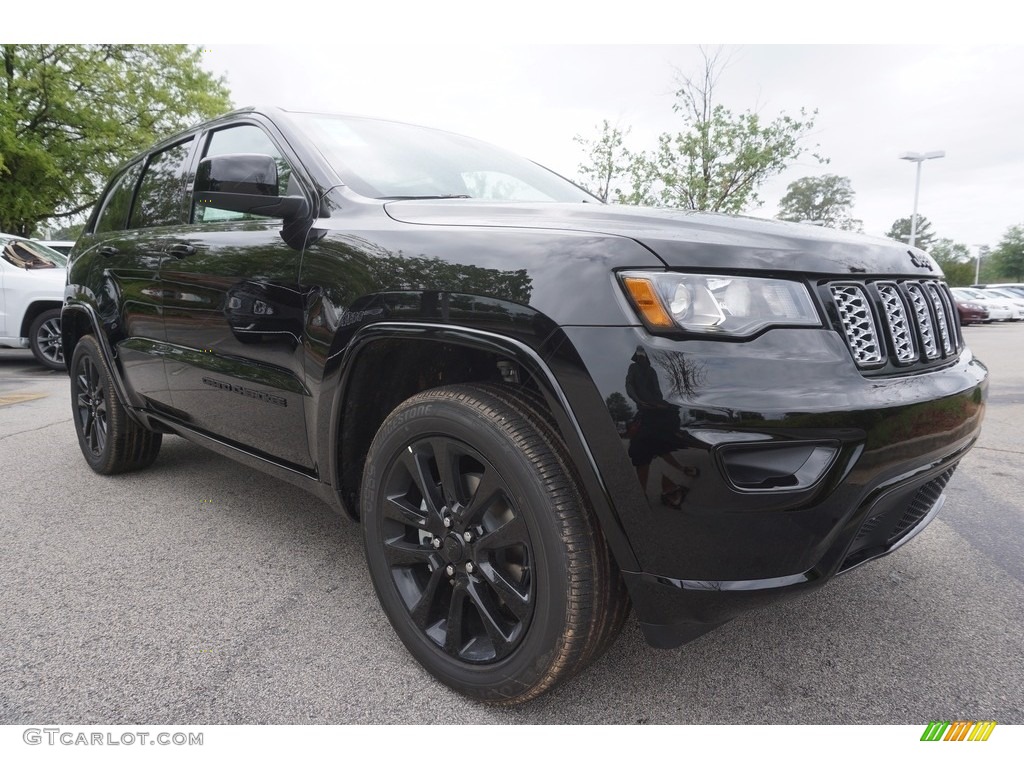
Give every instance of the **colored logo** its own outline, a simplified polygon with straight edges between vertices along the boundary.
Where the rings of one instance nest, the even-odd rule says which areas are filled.
[[[987,741],[998,722],[995,721],[930,721],[920,740],[925,741]]]

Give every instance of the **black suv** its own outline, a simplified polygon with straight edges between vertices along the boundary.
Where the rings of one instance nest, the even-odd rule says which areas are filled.
[[[903,244],[814,227],[698,213],[608,206],[538,165],[461,136],[388,121],[246,108],[186,131],[131,160],[114,176],[71,255],[62,326],[76,428],[85,460],[100,474],[142,469],[156,460],[163,433],[176,434],[312,492],[360,522],[373,584],[395,631],[420,663],[442,682],[482,701],[523,702],[582,669],[614,640],[632,606],[650,644],[672,648],[762,603],[805,591],[903,544],[926,526],[942,505],[944,485],[979,433],[988,374],[963,343],[954,303],[932,258]]]

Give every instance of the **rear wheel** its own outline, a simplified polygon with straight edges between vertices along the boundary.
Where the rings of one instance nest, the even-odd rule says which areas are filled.
[[[163,435],[151,431],[132,420],[114,392],[112,374],[95,338],[89,334],[80,339],[73,354],[71,370],[71,397],[75,426],[83,456],[94,471],[101,474],[113,474],[145,468],[157,458]]]
[[[571,676],[599,652],[616,617],[609,617],[612,576],[599,530],[542,418],[525,403],[491,388],[466,385],[428,390],[402,403],[382,424],[367,456],[361,495],[361,511],[368,563],[377,594],[395,630],[415,658],[436,678],[459,692],[480,700],[515,704],[529,699]]]
[[[65,363],[61,335],[61,314],[59,309],[51,309],[40,313],[33,321],[30,327],[29,336],[30,349],[39,363],[52,370],[65,370]]]

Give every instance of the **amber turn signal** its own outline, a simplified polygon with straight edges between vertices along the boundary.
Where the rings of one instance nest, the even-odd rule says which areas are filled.
[[[633,277],[624,277],[623,282],[633,301],[647,323],[654,328],[673,328],[674,324],[657,295],[652,282],[646,279]]]

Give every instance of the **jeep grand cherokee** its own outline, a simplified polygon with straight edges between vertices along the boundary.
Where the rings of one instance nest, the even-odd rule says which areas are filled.
[[[163,434],[173,433],[313,492],[359,522],[376,593],[397,634],[417,660],[442,682],[474,698],[510,703],[528,700],[582,669],[615,639],[631,607],[651,645],[675,647],[756,606],[818,587],[830,578],[898,548],[925,527],[942,506],[944,485],[980,430],[988,374],[963,343],[954,303],[933,259],[904,244],[813,227],[701,213],[608,206],[546,169],[471,139],[391,121],[245,108],[176,135],[131,160],[114,175],[72,253],[62,323],[76,429],[85,460],[100,474],[142,469],[156,460]]]

